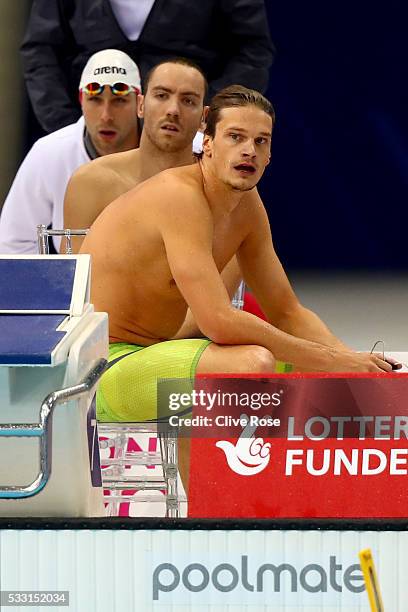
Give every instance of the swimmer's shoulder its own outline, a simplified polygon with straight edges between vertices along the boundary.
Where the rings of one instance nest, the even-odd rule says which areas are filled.
[[[97,181],[108,185],[112,180],[129,183],[134,182],[131,172],[138,168],[139,149],[106,155],[95,159],[79,167],[74,176],[81,181]]]
[[[245,193],[242,199],[240,204],[240,208],[243,212],[245,211],[251,214],[256,214],[254,213],[263,214],[265,211],[265,207],[261,197],[256,186],[253,189]]]
[[[240,227],[248,227],[249,230],[258,232],[263,228],[265,229],[270,227],[267,211],[260,195],[256,187],[249,191],[246,192],[235,212],[235,218]]]
[[[100,163],[104,158],[98,158],[80,166],[73,174],[70,180],[71,186],[79,187],[91,185],[96,189],[100,189],[101,183],[105,184],[112,179],[113,172]]]
[[[191,164],[190,165],[167,169],[159,173],[150,179],[155,188],[163,189],[175,190],[181,193],[188,192],[192,190],[198,194],[202,189],[202,174],[197,164]]]
[[[66,227],[89,227],[108,205],[134,187],[135,182],[125,170],[120,171],[124,164],[115,157],[125,155],[121,153],[98,158],[78,168],[71,178],[67,187],[64,202],[64,223]],[[130,163],[133,156],[126,155],[125,160]],[[135,151],[125,153],[135,153]]]
[[[183,223],[195,222],[199,219],[204,220],[208,215],[208,205],[203,188],[201,171],[193,166],[189,165],[165,170],[150,179],[149,199],[149,206],[152,211],[152,218],[154,218],[161,224],[165,219],[172,217],[175,219],[183,219]],[[140,186],[140,195],[146,188],[146,194],[148,186],[146,182]]]
[[[205,200],[202,185],[202,179],[200,184],[200,177],[190,165],[164,170],[144,181],[130,190],[110,206],[121,206],[122,211],[126,208],[129,214],[137,214],[139,219],[142,217],[156,220],[165,218],[170,214],[176,214],[181,211],[188,215],[191,208],[200,209],[200,200],[205,206]]]
[[[120,173],[132,166],[139,163],[138,161],[140,152],[139,149],[132,149],[127,151],[109,154],[92,160],[88,165],[90,167],[98,168],[115,171]]]

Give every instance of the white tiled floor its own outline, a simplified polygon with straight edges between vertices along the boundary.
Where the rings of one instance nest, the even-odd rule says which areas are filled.
[[[370,273],[361,272],[351,273],[323,273],[297,272],[290,274],[291,283],[303,304],[317,313],[336,335],[352,347],[361,350],[370,350],[377,340],[384,340],[386,350],[408,351],[408,274],[392,275],[386,272]]]

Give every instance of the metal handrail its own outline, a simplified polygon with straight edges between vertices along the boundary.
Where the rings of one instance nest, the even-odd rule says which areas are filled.
[[[65,237],[66,243],[66,254],[72,254],[72,247],[71,236],[84,236],[88,234],[89,229],[78,229],[74,230],[70,229],[64,229],[60,230],[48,229],[45,225],[37,225],[37,230],[38,250],[39,254],[49,254],[49,236],[61,236]]]
[[[17,499],[31,497],[39,493],[46,485],[51,475],[52,465],[52,419],[55,406],[90,391],[95,385],[107,367],[108,363],[106,359],[100,358],[80,383],[74,386],[51,392],[42,403],[40,411],[40,422],[32,424],[0,424],[0,437],[40,437],[39,450],[39,456],[40,470],[33,482],[25,486],[0,486],[0,499]]]

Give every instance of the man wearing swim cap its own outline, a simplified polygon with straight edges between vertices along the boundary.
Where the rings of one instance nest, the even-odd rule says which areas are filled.
[[[109,205],[96,220],[84,241],[81,251],[92,255],[93,274],[92,300],[97,310],[109,312],[110,360],[115,362],[103,376],[98,391],[98,418],[102,420],[127,421],[156,418],[157,382],[160,378],[194,378],[196,373],[266,373],[274,371],[276,359],[293,364],[296,369],[321,372],[382,372],[391,370],[391,364],[375,355],[354,352],[341,343],[314,313],[302,306],[296,297],[274,250],[266,213],[255,188],[269,162],[274,112],[271,103],[258,93],[240,86],[233,86],[223,90],[213,98],[207,120],[202,157],[198,164],[167,170],[147,180]],[[268,319],[264,322],[250,314],[233,308],[219,273],[236,253],[244,278],[253,291]],[[190,336],[191,327],[184,321],[189,306],[198,328],[196,335]]]
[[[137,96],[141,88],[139,71],[135,63],[124,52],[114,49],[99,51],[90,58],[83,71],[79,87],[82,115],[78,121],[38,140],[29,152],[20,167],[5,202],[0,219],[0,253],[37,253],[36,226],[41,224],[59,229],[63,228],[63,201],[68,181],[74,171],[81,165],[97,157],[133,149],[139,145],[139,130],[137,114]]]

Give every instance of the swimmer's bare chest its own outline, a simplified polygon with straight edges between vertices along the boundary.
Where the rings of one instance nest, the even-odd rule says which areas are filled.
[[[144,345],[148,345],[170,339],[177,333],[184,321],[188,306],[172,274],[164,251],[159,253],[156,251],[155,259],[133,270],[131,275],[125,273],[117,275],[112,288],[110,304],[105,304],[105,309],[109,312],[110,326],[110,336],[112,342],[127,342]],[[236,252],[241,240],[241,233],[228,231],[227,227],[220,227],[214,232],[213,249],[214,260],[220,273]],[[104,292],[105,298],[109,296]]]

